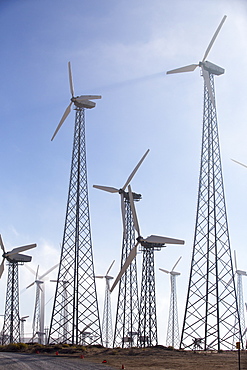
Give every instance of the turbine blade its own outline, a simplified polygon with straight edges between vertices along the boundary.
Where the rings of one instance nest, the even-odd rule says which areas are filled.
[[[202,69],[202,75],[203,73],[204,82],[207,88],[208,94],[209,92],[210,99],[212,103],[214,106],[215,108],[215,98],[214,98],[212,89],[210,81],[209,72],[205,70],[203,66],[201,67]]]
[[[34,285],[35,284],[35,280],[34,282],[27,286],[26,289],[27,289]]]
[[[207,48],[202,61],[203,62],[205,61],[214,43],[217,36],[218,36],[218,32],[219,34],[221,27],[222,29],[223,24],[225,21],[227,17],[226,14],[221,21],[219,25],[210,42]]]
[[[170,273],[170,271],[160,268],[158,269],[168,274]]]
[[[4,257],[0,266],[0,279],[2,275],[4,270]]]
[[[73,98],[74,96],[74,89],[72,75],[71,64],[69,61],[68,64],[69,77],[70,91]]]
[[[244,164],[233,159],[230,159],[236,163],[241,165],[247,168],[247,165]]]
[[[92,100],[96,99],[100,99],[103,97],[100,95],[82,95],[76,98],[77,100],[77,101]]]
[[[122,215],[123,231],[123,236],[125,240],[126,238],[126,230],[125,215],[125,205],[124,198],[124,194],[123,192],[119,195],[121,195],[121,211]]]
[[[101,278],[101,279],[105,277],[103,276],[95,276],[95,278]]]
[[[45,272],[47,273],[45,273],[41,276],[38,278],[41,280],[47,275],[51,272],[58,267],[59,264],[57,264],[55,265],[48,270]]]
[[[132,249],[130,252],[130,253],[122,267],[111,288],[110,291],[111,292],[113,291],[120,279],[136,256],[137,254],[137,248],[138,242]]]
[[[4,253],[5,253],[5,249],[4,246],[1,235],[0,236],[0,246],[3,252]]]
[[[140,234],[140,230],[137,216],[134,203],[133,196],[130,184],[128,187],[128,188],[130,204],[133,218],[134,226],[137,232],[139,238]]]
[[[36,273],[33,269],[28,266],[28,264],[24,264],[25,267],[34,275],[36,275]]]
[[[236,252],[234,249],[234,256],[235,268],[237,272],[237,261],[236,256]]]
[[[8,256],[14,255],[19,253],[20,252],[31,249],[36,247],[36,244],[30,244],[32,245],[28,245],[20,247],[15,248],[11,251],[6,253],[5,255]]]
[[[39,265],[38,264],[37,268],[35,280],[39,279],[38,278]]]
[[[115,262],[115,261],[114,259],[106,273],[106,277],[108,275],[112,267]]]
[[[113,187],[104,186],[98,185],[93,185],[93,187],[98,189],[106,191],[111,193],[115,193],[119,192],[119,189],[117,189]]]
[[[73,102],[70,102],[69,106],[66,109],[56,129],[51,139],[52,142],[55,137],[57,133],[61,127],[63,123],[69,114],[71,110],[71,105],[72,107]]]
[[[126,188],[129,184],[137,171],[145,158],[150,150],[148,149],[143,156],[134,169],[131,173],[126,182],[122,188],[124,191]]]
[[[184,240],[176,239],[171,238],[167,237],[152,235],[143,240],[146,241],[150,243],[165,244],[184,244]]]
[[[171,70],[166,72],[166,74],[173,74],[177,73],[190,72],[195,70],[198,65],[199,64],[193,64],[189,65],[175,69]]]
[[[175,268],[179,262],[181,260],[182,256],[180,257],[179,258],[173,267],[171,271],[174,271]]]

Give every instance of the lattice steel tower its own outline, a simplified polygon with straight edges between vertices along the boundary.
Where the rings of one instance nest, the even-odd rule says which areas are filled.
[[[20,342],[20,326],[19,303],[19,290],[18,267],[18,262],[9,263],[8,272],[7,287],[5,307],[4,323],[2,333],[2,344],[16,343]]]
[[[134,259],[121,278],[119,282],[119,286],[116,317],[114,336],[113,347],[131,347],[137,345],[138,323],[139,317],[138,283],[137,280],[137,270],[136,259]],[[125,212],[126,237],[123,237],[121,260],[121,269],[135,243],[135,234],[132,215],[130,205],[128,193],[124,192]],[[135,201],[139,201],[141,198],[141,194],[133,194]]]
[[[102,340],[103,346],[107,347],[105,348],[112,347],[113,343],[113,339],[112,320],[111,307],[110,286],[110,282],[113,278],[114,277],[108,275],[115,261],[116,260],[114,260],[108,269],[105,276],[96,276],[96,278],[104,278],[106,282],[105,287],[105,291],[104,308],[103,312],[102,329]]]
[[[102,343],[95,279],[92,248],[89,211],[86,158],[85,127],[85,108],[93,108],[96,104],[88,99],[100,98],[100,96],[86,96],[74,97],[74,93],[70,63],[69,64],[69,78],[72,97],[71,102],[60,122],[53,138],[69,113],[71,105],[74,103],[76,112],[71,170],[66,214],[60,261],[55,296],[51,320],[48,343],[90,344]],[[65,293],[64,282],[66,282],[66,296]]]
[[[170,275],[171,290],[170,297],[170,304],[169,311],[168,326],[167,331],[166,346],[171,346],[174,348],[179,348],[180,342],[179,332],[178,313],[177,303],[176,284],[176,278],[181,274],[178,272],[174,271],[174,270],[181,258],[181,256],[177,261],[173,267],[171,271],[165,270],[161,268],[159,269],[162,271]]]
[[[206,350],[232,349],[232,342],[236,329],[239,334],[239,340],[241,340],[241,334],[235,286],[233,276],[233,271],[224,193],[219,140],[215,101],[214,76],[224,74],[224,69],[205,60],[220,29],[227,16],[224,16],[207,49],[202,62],[199,63],[204,80],[204,104],[201,161],[197,209],[195,231],[191,267],[181,341],[180,348],[200,348]],[[179,72],[194,70],[197,65],[179,68]]]
[[[243,286],[242,277],[247,275],[246,271],[240,270],[237,268],[237,264],[236,251],[234,251],[235,267],[236,268],[235,273],[235,277],[237,274],[237,298],[239,314],[240,321],[240,325],[243,338],[243,344],[245,347],[246,340],[246,336],[245,315],[244,303],[243,290]],[[239,339],[238,331],[236,330],[232,345],[233,349],[235,349],[236,345],[236,343]],[[236,324],[236,328],[237,330],[237,326]]]
[[[4,270],[4,262],[6,258],[8,262],[8,273],[7,286],[5,306],[4,323],[2,331],[2,344],[16,343],[20,341],[20,325],[19,302],[19,286],[18,269],[18,265],[21,265],[25,262],[30,262],[32,258],[31,256],[20,254],[20,252],[34,248],[37,244],[34,244],[18,247],[9,252],[5,252],[4,245],[0,234],[0,246],[3,252],[3,258],[2,262],[0,266],[0,279]]]
[[[115,327],[113,343],[113,347],[129,347],[137,345],[138,326],[139,306],[138,295],[137,272],[136,262],[135,257],[128,268],[121,272],[129,254],[135,243],[135,236],[133,220],[129,198],[129,194],[125,190],[150,150],[148,149],[129,176],[123,187],[119,189],[112,187],[98,185],[94,185],[95,188],[112,193],[119,193],[121,197],[121,205],[123,228],[123,236],[121,262],[121,270],[113,284],[110,290],[112,292],[119,281],[119,289],[117,307]],[[133,198],[137,201],[141,199],[141,195],[134,193]]]
[[[141,235],[138,221],[134,203],[135,193],[132,193],[130,185],[128,187],[128,195],[130,206],[130,210],[132,214],[133,227],[137,232],[138,236],[136,239],[136,243],[130,250],[128,256],[126,256],[124,264],[122,264],[121,269],[113,285],[113,288],[123,274],[126,273],[133,262],[137,254],[137,248],[140,243],[140,250],[143,251],[143,260],[142,275],[141,292],[138,329],[137,335],[138,345],[143,347],[148,346],[152,346],[157,344],[157,327],[156,306],[155,285],[154,262],[154,251],[159,250],[167,244],[184,244],[184,241],[176,239],[154,235],[144,238]]]

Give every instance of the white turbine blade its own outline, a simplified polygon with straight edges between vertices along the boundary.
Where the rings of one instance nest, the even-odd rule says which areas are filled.
[[[74,89],[72,75],[71,65],[69,61],[68,64],[69,77],[70,91],[73,98],[74,96]]]
[[[78,102],[79,101],[92,100],[96,99],[100,99],[103,97],[100,95],[82,95],[76,98]]]
[[[20,247],[15,248],[11,251],[6,253],[5,255],[8,256],[14,255],[19,253],[20,252],[31,249],[36,247],[36,244],[30,244],[32,245],[28,245]]]
[[[0,279],[2,275],[4,270],[4,259],[3,257],[2,262],[0,266]]]
[[[166,74],[173,74],[177,73],[190,72],[195,70],[198,65],[199,64],[193,64],[189,65],[175,69],[171,70],[166,72]]]
[[[115,193],[119,192],[119,189],[117,189],[113,187],[104,186],[98,185],[93,185],[93,187],[98,189],[106,191],[111,193]]]
[[[71,110],[71,107],[73,103],[72,101],[66,109],[56,129],[51,139],[52,142],[55,137],[57,133],[61,127],[63,123],[69,114]]]
[[[143,240],[146,241],[150,243],[165,244],[184,244],[184,240],[176,239],[171,238],[167,237],[152,235]]]
[[[28,264],[24,264],[25,267],[34,275],[36,275],[36,273],[33,269],[28,266]]]
[[[237,261],[236,256],[236,252],[234,249],[234,256],[235,268],[237,272]]]
[[[207,48],[202,61],[203,62],[205,61],[215,41],[216,37],[217,37],[219,32],[223,25],[223,24],[225,21],[227,17],[226,15],[225,15],[219,25],[210,42]]]
[[[145,158],[150,150],[148,149],[143,156],[134,169],[131,173],[126,182],[122,188],[124,191],[126,188],[129,184],[137,171]]]
[[[247,168],[247,165],[244,164],[233,159],[230,159],[233,161],[238,164],[243,166]]]
[[[38,264],[37,268],[35,280],[39,279],[38,278],[39,265]]]
[[[115,262],[115,261],[114,259],[106,273],[106,277],[108,275],[112,267]]]
[[[215,100],[214,98],[212,89],[210,81],[209,72],[205,70],[203,66],[202,67],[202,72],[204,80],[205,83],[210,97],[210,99],[213,105],[215,106]]]
[[[123,230],[123,234],[125,240],[126,237],[126,230],[125,215],[125,205],[124,198],[124,194],[122,191],[121,196],[121,210],[122,216]]]
[[[137,253],[137,248],[138,242],[132,249],[124,264],[121,269],[112,286],[110,290],[110,292],[112,292],[121,278],[122,276],[125,272],[135,257],[136,257]]]
[[[170,273],[170,271],[160,268],[158,269],[168,274]]]
[[[173,267],[171,271],[174,271],[175,268],[181,259],[183,257],[181,256],[177,261]]]
[[[133,196],[130,184],[128,187],[128,189],[129,197],[131,209],[133,218],[134,226],[137,232],[139,238],[140,234],[140,230],[137,216],[134,203]]]
[[[41,280],[47,275],[51,272],[56,268],[57,268],[59,264],[57,264],[52,267],[45,273],[41,276],[38,278]]]
[[[1,235],[0,236],[0,246],[3,252],[4,253],[5,253],[5,249],[4,246]]]

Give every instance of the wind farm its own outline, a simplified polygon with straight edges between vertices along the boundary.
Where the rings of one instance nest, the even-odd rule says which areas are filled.
[[[42,32],[45,39],[49,32],[55,53],[42,51],[42,61],[33,63],[27,85],[32,84],[25,102],[18,87],[21,80],[24,94],[26,90],[21,73],[17,76],[13,67],[16,90],[12,94],[7,86],[7,96],[18,96],[11,108],[3,96],[3,125],[2,167],[4,175],[1,186],[4,217],[0,218],[3,237],[0,288],[4,302],[0,304],[0,331],[2,344],[8,336],[10,342],[50,346],[77,347],[103,346],[108,351],[140,351],[161,346],[167,350],[217,352],[228,350],[235,352],[236,342],[240,342],[242,354],[246,345],[246,323],[244,305],[246,293],[245,264],[245,209],[246,165],[244,117],[245,107],[241,90],[246,74],[238,48],[243,50],[245,25],[243,11],[227,8],[206,10],[205,4],[201,16],[194,8],[190,17],[183,3],[184,15],[172,5],[167,11],[173,21],[162,25],[159,12],[144,4],[142,13],[137,3],[133,6],[144,21],[144,13],[149,8],[150,24],[137,18],[125,35],[116,31],[123,24],[115,25],[104,9],[89,33],[88,27],[96,15],[89,3],[82,18],[80,4],[75,22],[73,43],[61,32],[61,45],[49,27]],[[34,239],[37,244],[26,260],[16,262],[25,264],[11,282],[7,273],[11,266],[12,246],[22,243],[29,247]],[[13,286],[16,290],[20,306],[14,326],[19,327],[17,338],[5,332],[5,323],[19,303],[4,305]],[[118,3],[110,11],[126,20],[134,17],[134,8],[127,14],[124,4],[122,14]],[[239,60],[239,68],[233,68],[233,59]],[[105,34],[109,21],[113,32]],[[63,5],[56,18],[60,24]],[[12,81],[12,75],[2,60],[3,65]],[[75,10],[66,14],[69,20]],[[164,13],[163,4],[157,7]],[[84,26],[89,39],[84,37]],[[35,70],[38,77],[34,85]],[[82,24],[76,22],[81,16]]]

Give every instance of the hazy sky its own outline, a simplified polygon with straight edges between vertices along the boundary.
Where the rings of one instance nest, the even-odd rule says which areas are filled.
[[[246,270],[247,218],[247,169],[232,162],[231,158],[247,163],[247,107],[246,100],[247,62],[247,2],[235,0],[181,1],[151,0],[90,0],[52,0],[0,0],[0,29],[1,51],[0,65],[1,83],[1,129],[0,162],[1,170],[0,193],[0,231],[7,250],[19,245],[37,243],[38,247],[31,252],[33,259],[29,265],[35,270],[39,263],[42,273],[59,261],[68,190],[74,120],[74,110],[52,143],[50,139],[70,99],[67,64],[71,60],[76,95],[87,94],[101,94],[102,98],[94,109],[86,112],[87,157],[89,193],[95,272],[100,275],[105,273],[112,261],[117,260],[111,272],[115,276],[119,269],[122,238],[122,227],[119,196],[94,189],[93,184],[121,187],[148,147],[150,152],[131,183],[133,191],[141,193],[143,198],[136,206],[143,237],[153,234],[185,239],[185,246],[169,246],[156,254],[156,270],[159,344],[165,344],[170,288],[169,277],[160,272],[158,268],[171,269],[177,259],[183,257],[176,269],[183,274],[177,279],[180,325],[183,318],[193,240],[197,199],[202,125],[203,83],[199,68],[192,73],[173,75],[165,75],[167,70],[200,61],[222,17],[226,14],[227,19],[207,59],[225,68],[225,74],[215,78],[217,108],[228,219],[232,250],[236,249],[239,269]],[[30,333],[34,303],[34,288],[24,289],[33,279],[30,273],[23,265],[20,269],[20,314],[30,316],[26,324],[26,331]],[[49,326],[54,284],[48,282],[46,286],[46,326]],[[7,267],[0,282],[0,314],[4,313]],[[103,312],[104,281],[97,281],[100,311]],[[112,295],[114,317],[117,295],[117,288]],[[140,276],[142,255],[138,253],[138,267]],[[56,278],[55,271],[49,277]],[[0,317],[0,328],[4,321]]]

